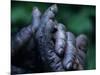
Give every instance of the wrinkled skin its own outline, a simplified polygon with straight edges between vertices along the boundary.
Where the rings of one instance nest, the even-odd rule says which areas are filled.
[[[54,21],[55,17],[56,12],[57,14],[58,9],[56,4],[54,4],[45,11],[43,15],[41,14],[40,10],[36,7],[33,8],[32,15],[33,19],[32,20],[32,24],[27,26],[27,27],[22,28],[21,31],[16,34],[16,37],[15,35],[13,40],[12,38],[11,49],[11,59],[12,57],[11,64],[14,66],[11,66],[11,71],[13,74],[16,73],[30,73],[47,72],[56,72],[61,71],[76,70],[80,70],[84,69],[85,58],[86,54],[87,38],[85,35],[81,35],[76,38],[75,38],[74,34],[70,32],[66,32],[66,29],[64,25],[60,23]]]

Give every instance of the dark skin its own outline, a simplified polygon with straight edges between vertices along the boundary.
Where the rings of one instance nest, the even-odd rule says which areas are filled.
[[[66,35],[66,30],[63,30],[64,26],[63,27],[61,23],[61,27],[59,29],[59,23],[55,23],[54,19],[58,9],[56,5],[53,5],[47,9],[43,15],[41,15],[41,13],[37,7],[33,8],[32,15],[33,17],[32,24],[25,27],[19,32],[17,34],[12,41],[11,50],[11,58],[12,56],[11,64],[16,67],[12,67],[16,69],[14,72],[12,69],[12,73],[27,73],[50,72],[66,71],[71,70],[79,70],[84,69],[84,68],[80,62],[80,61],[77,57],[77,53],[75,53],[79,47],[86,47],[84,46],[79,46],[78,44],[76,49],[76,45],[79,39],[80,43],[81,43],[80,39],[85,38],[83,37],[79,38],[77,41],[74,38],[73,42],[69,44],[71,44],[72,48],[72,55],[70,52],[69,56],[73,56],[75,58],[70,58],[71,61],[68,63],[72,63],[70,65],[66,62],[70,59],[69,58],[65,58],[67,53],[66,53],[69,49],[69,53],[71,49],[69,48],[67,49],[69,43],[66,43],[67,41],[71,42],[68,39],[68,37],[72,37],[73,36]],[[58,47],[60,51],[57,52],[57,45]],[[17,70],[17,67],[20,68],[20,71],[19,69]],[[75,50],[75,52],[73,52],[74,48]],[[65,37],[61,37],[59,36],[63,36],[62,35]],[[58,36],[55,38],[54,36]],[[75,40],[76,42],[76,43],[72,43],[75,42]],[[60,37],[58,39],[57,37]],[[63,47],[61,48],[59,48],[59,47]],[[21,71],[21,68],[23,70]],[[60,39],[60,43],[59,40],[59,39]],[[56,43],[58,42],[59,44]],[[64,60],[64,65],[63,63]],[[21,72],[16,72],[19,71]],[[86,40],[85,42],[87,42]],[[55,50],[56,48],[56,52]],[[80,67],[81,65],[81,69]],[[84,61],[83,62],[84,64]]]

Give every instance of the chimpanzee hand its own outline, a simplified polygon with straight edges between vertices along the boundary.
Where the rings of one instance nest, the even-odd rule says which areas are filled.
[[[28,26],[23,28],[20,32],[18,32],[14,39],[12,41],[11,51],[12,57],[13,58],[12,61],[13,63],[16,60],[14,57],[14,56],[18,56],[17,57],[17,59],[20,59],[20,55],[19,57],[20,51],[22,51],[22,55],[24,55],[24,61],[18,60],[18,64],[22,65],[24,65],[20,67],[29,69],[33,70],[37,69],[35,68],[37,67],[35,62],[38,60],[36,57],[39,56],[44,65],[45,71],[60,71],[75,70],[79,70],[84,69],[85,58],[86,54],[87,38],[84,34],[79,35],[76,39],[74,35],[74,34],[70,32],[66,32],[66,28],[65,27],[62,23],[58,23],[55,19],[54,17],[58,10],[57,5],[53,5],[47,9],[42,16],[38,8],[36,7],[33,8],[32,17],[33,15],[32,24]],[[36,52],[38,52],[38,56],[37,54]],[[24,50],[23,48],[24,46]],[[35,72],[34,70],[33,72]],[[16,54],[17,52],[17,55]],[[23,57],[22,58],[23,60]],[[21,64],[20,63],[21,61]]]
[[[40,25],[39,29],[36,34],[36,39],[38,43],[38,49],[40,53],[41,59],[44,61],[45,65],[51,69],[51,71],[56,71],[73,70],[77,70],[84,69],[84,64],[82,63],[85,63],[85,54],[83,50],[82,49],[86,50],[87,41],[87,37],[84,35],[79,35],[75,40],[75,38],[74,34],[70,32],[66,32],[66,30],[64,29],[66,29],[64,25],[60,23],[56,23],[58,22],[54,20],[54,16],[56,10],[57,12],[57,7],[58,6],[54,5],[50,7],[49,7],[45,13],[42,17],[42,21]],[[81,47],[80,49],[78,48]],[[82,55],[79,54],[81,53]]]

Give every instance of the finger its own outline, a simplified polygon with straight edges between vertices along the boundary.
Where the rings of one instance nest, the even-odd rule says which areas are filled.
[[[78,54],[80,61],[84,61],[85,59],[86,54],[87,50],[86,47],[87,49],[88,40],[86,35],[83,34],[79,35],[76,39],[76,47],[78,51]]]
[[[54,24],[53,20],[49,19],[48,22],[47,21],[44,31],[45,29],[47,34],[49,31],[49,33],[53,31],[54,29]]]
[[[66,47],[66,43],[67,39],[65,30],[65,26],[63,24],[59,23],[57,26],[57,30],[55,34],[54,33],[55,45],[55,51],[59,56],[63,56],[65,47]]]
[[[64,68],[63,68],[61,60],[58,55],[57,56],[54,50],[54,44],[52,42],[52,38],[51,40],[52,36],[52,30],[54,27],[53,23],[54,25],[54,23],[50,18],[48,22],[47,22],[45,27],[40,27],[38,31],[37,32],[36,38],[38,43],[38,49],[40,53],[41,58],[45,65],[49,67],[48,68],[51,70],[49,71],[64,71]]]
[[[83,66],[80,64],[78,59],[76,57],[74,64],[73,65],[73,69],[76,70],[83,70]]]
[[[40,22],[40,18],[41,14],[40,10],[36,7],[34,7],[32,13],[32,19],[33,17],[32,22],[32,28],[33,32],[37,31],[38,27],[39,29]]]
[[[25,43],[32,37],[32,34],[31,25],[27,26],[29,27],[25,27],[20,30],[20,32],[18,32],[16,36],[15,36],[13,40],[12,38],[12,40],[11,43],[12,41],[11,46],[11,52],[12,56],[16,54],[14,53],[17,53],[22,46],[26,44]]]
[[[67,42],[66,40],[67,44],[67,46],[66,47],[64,56],[63,63],[64,68],[68,70],[68,69],[72,69],[74,61],[75,61],[76,54],[75,41],[75,37],[71,32],[67,32],[66,34],[67,38]]]
[[[35,7],[34,9],[33,7],[33,11],[32,14],[33,18],[32,25],[30,25],[21,29],[20,32],[17,33],[17,34],[12,41],[11,46],[11,50],[12,56],[15,55],[16,51],[17,53],[19,49],[32,37],[32,35],[34,32],[38,27],[40,22],[39,23],[40,19],[40,15],[41,15],[39,10],[37,10],[39,9]],[[33,32],[32,33],[32,31],[33,31]]]
[[[12,65],[11,66],[11,73],[12,75],[21,74],[30,73],[32,71],[28,70],[27,70],[23,68]]]
[[[79,35],[76,39],[76,47],[78,51],[77,57],[79,61],[79,63],[82,65],[83,69],[85,65],[86,55],[87,50],[86,47],[87,49],[88,40],[86,35],[83,34]]]
[[[55,13],[56,13],[58,9],[57,10],[57,5],[55,4],[50,7],[45,11],[43,16],[42,17],[41,21],[44,25],[49,19],[51,19],[55,17]]]
[[[85,52],[86,52],[87,45],[88,41],[87,36],[83,34],[79,35],[76,39],[76,47],[81,50]]]

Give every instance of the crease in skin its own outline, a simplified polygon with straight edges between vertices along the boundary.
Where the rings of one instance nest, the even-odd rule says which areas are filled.
[[[67,39],[66,43],[67,41],[67,47],[66,47],[64,56],[63,63],[64,68],[68,70],[71,69],[72,69],[74,61],[75,61],[76,55],[75,41],[75,36],[70,32],[66,32]]]

